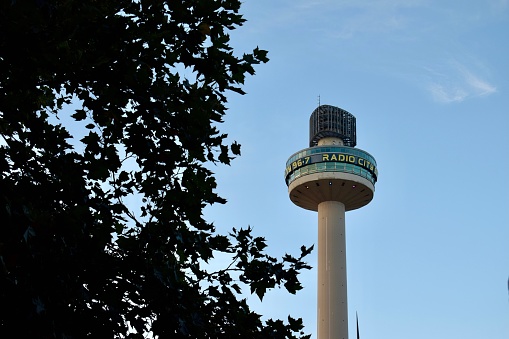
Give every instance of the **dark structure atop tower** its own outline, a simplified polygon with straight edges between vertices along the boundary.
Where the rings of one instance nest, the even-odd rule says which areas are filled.
[[[321,138],[334,137],[342,139],[345,146],[356,147],[356,120],[354,116],[347,111],[340,108],[328,105],[321,105],[312,112],[310,119],[310,147],[316,146]]]

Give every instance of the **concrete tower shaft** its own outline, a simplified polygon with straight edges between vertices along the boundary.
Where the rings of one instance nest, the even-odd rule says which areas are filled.
[[[346,269],[345,212],[365,206],[373,199],[378,173],[375,160],[369,153],[356,148],[356,121],[354,116],[345,110],[330,105],[322,105],[313,111],[310,118],[310,148],[304,149],[292,155],[286,162],[285,177],[290,199],[298,206],[309,210],[318,211],[318,291],[317,295],[318,339],[348,339],[347,275]]]
[[[346,246],[345,233],[345,207],[341,202],[333,201],[326,201],[319,204],[318,209],[318,273],[317,310],[318,339],[348,339],[348,318],[347,295],[347,282],[346,259],[345,250]]]

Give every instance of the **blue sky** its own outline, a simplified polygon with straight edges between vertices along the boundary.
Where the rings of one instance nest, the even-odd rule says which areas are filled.
[[[377,1],[299,0],[245,0],[241,11],[247,20],[244,26],[231,34],[237,54],[258,46],[269,51],[270,63],[257,67],[257,74],[246,81],[247,96],[229,95],[230,110],[221,129],[242,145],[242,156],[228,166],[213,167],[219,181],[218,192],[229,201],[226,205],[207,208],[206,215],[222,231],[252,225],[256,234],[266,237],[271,255],[297,254],[301,245],[317,243],[317,213],[297,208],[289,199],[283,176],[287,157],[308,145],[309,116],[318,103],[334,105],[347,110],[357,117],[357,146],[376,157],[379,173],[374,200],[364,208],[346,213],[350,337],[355,338],[355,311],[359,314],[362,339],[478,338],[507,339],[509,335],[509,0],[463,1],[387,0]],[[301,275],[305,289],[294,296],[278,290],[270,291],[261,304],[256,297],[249,297],[252,308],[269,317],[285,318],[288,314],[305,319],[306,331],[316,337],[316,268]],[[315,250],[308,262],[316,267]]]

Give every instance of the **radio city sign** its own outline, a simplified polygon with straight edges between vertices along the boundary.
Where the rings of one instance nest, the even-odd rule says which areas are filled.
[[[353,164],[363,168],[367,170],[377,177],[377,172],[376,165],[372,163],[367,159],[363,157],[355,155],[345,153],[337,152],[329,152],[323,153],[315,154],[303,157],[296,160],[290,163],[288,163],[285,172],[285,177],[292,172],[302,167],[313,164],[317,163],[330,162],[336,162]]]

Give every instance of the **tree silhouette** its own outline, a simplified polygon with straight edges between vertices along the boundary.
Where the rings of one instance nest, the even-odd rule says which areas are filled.
[[[240,144],[226,144],[226,136],[217,128],[226,112],[227,92],[244,93],[241,88],[247,74],[254,75],[254,65],[268,61],[266,51],[256,48],[252,53],[236,56],[230,46],[228,32],[243,24],[239,0],[25,0],[0,2],[0,289],[0,337],[12,334],[22,338],[147,337],[198,338],[294,338],[303,335],[301,319],[264,320],[249,308],[242,294],[244,287],[262,299],[267,289],[282,285],[292,294],[301,288],[298,278],[299,270],[310,268],[302,259],[312,250],[303,246],[299,255],[276,259],[265,253],[265,239],[253,235],[250,228],[234,230],[229,234],[219,234],[201,212],[206,205],[226,202],[215,193],[216,182],[206,162],[228,164],[235,155],[240,155]],[[207,264],[220,253],[231,256],[231,263],[218,271]],[[139,210],[126,202],[131,199],[140,199]]]

